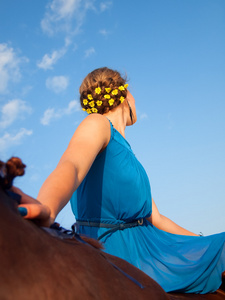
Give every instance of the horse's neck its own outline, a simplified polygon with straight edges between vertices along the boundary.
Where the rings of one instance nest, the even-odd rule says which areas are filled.
[[[0,188],[0,225],[1,227],[4,226],[5,230],[8,223],[13,222],[13,220],[11,217],[13,213],[13,215],[18,214],[17,210],[17,206],[18,206],[17,202],[10,197],[4,192],[2,188]]]

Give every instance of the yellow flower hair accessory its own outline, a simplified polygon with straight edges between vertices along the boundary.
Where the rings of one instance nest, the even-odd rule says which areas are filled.
[[[101,94],[101,89],[102,88],[99,87],[95,88],[96,95],[97,94]]]
[[[110,99],[108,102],[111,107],[114,103],[114,99]]]
[[[111,88],[105,88],[105,90],[108,94],[109,92],[110,94]]]
[[[93,113],[91,112],[93,111],[89,108],[85,111],[89,114]]]
[[[119,86],[119,90],[121,91],[125,90],[124,86]]]
[[[112,91],[112,95],[117,95],[118,93],[118,89],[116,89]]]
[[[94,101],[90,101],[92,102],[89,102],[89,106],[93,108],[95,105]]]
[[[88,94],[87,96],[89,100],[93,100],[93,98],[91,94]]]
[[[86,111],[86,109],[84,108],[81,109],[84,111]]]
[[[123,103],[125,99],[122,95],[119,100],[122,102],[120,103]]]
[[[105,99],[110,99],[110,95],[107,94],[105,95],[104,96]]]
[[[101,106],[102,105],[102,101],[98,100],[99,101],[96,101],[97,106]]]
[[[125,83],[124,88],[126,88],[130,85],[126,84]]]
[[[87,99],[83,99],[83,104],[86,105],[88,104],[88,100]]]
[[[92,112],[95,113],[99,112],[98,111],[96,108],[92,108]]]

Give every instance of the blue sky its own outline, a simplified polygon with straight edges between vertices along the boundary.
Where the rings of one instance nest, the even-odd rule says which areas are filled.
[[[225,102],[225,0],[162,0],[118,1],[71,0],[27,1],[0,0],[0,156],[3,161],[12,156],[19,156],[27,165],[26,176],[16,179],[15,184],[35,198],[43,182],[55,167],[80,121],[85,117],[85,113],[80,110],[78,90],[83,78],[95,68],[107,66],[127,74],[129,81],[129,87],[135,98],[139,121],[133,126],[126,129],[126,137],[132,147],[135,154],[144,166],[149,176],[153,197],[161,213],[167,216],[182,226],[197,233],[201,231],[206,235],[220,232],[225,230]],[[63,226],[69,227],[73,219],[68,205],[57,219]]]

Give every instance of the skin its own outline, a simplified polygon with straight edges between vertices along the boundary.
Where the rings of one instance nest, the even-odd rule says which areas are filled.
[[[26,219],[34,219],[36,223],[40,226],[44,226],[48,227],[50,225],[49,221],[50,215],[51,212],[49,207],[43,204],[37,200],[24,193],[23,191],[18,188],[14,186],[10,190],[20,195],[21,197],[21,204],[17,206],[20,207],[25,207],[27,210],[27,215],[23,217]]]
[[[38,209],[32,201],[31,205],[24,202],[21,206],[28,208],[28,213],[26,217],[31,219],[36,218],[43,219],[45,224],[52,224],[58,213],[65,206],[88,172],[97,155],[106,148],[109,142],[111,132],[108,118],[125,139],[125,128],[135,123],[137,119],[135,103],[135,99],[128,90],[127,97],[124,102],[104,115],[96,114],[92,114],[86,117],[77,128],[67,148],[54,171],[48,177],[41,188],[38,195]],[[186,235],[197,235],[179,226],[166,217],[160,214],[153,199],[152,200],[152,216],[146,219],[158,228],[171,233]],[[133,113],[133,123],[131,122],[130,115],[129,104]]]

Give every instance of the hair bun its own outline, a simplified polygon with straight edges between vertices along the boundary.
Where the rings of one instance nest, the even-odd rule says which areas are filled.
[[[128,84],[126,84],[126,77],[123,78],[118,71],[104,67],[95,70],[88,74],[84,79],[80,87],[80,103],[83,111],[85,111],[89,114],[94,113],[104,114],[113,109],[122,103],[127,96],[127,90]]]

